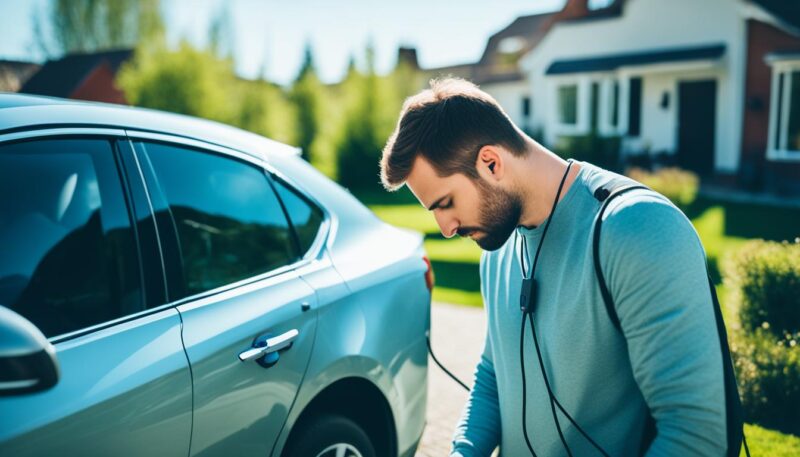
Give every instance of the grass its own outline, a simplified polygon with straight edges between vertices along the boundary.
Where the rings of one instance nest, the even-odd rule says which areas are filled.
[[[425,248],[430,258],[445,262],[468,263],[479,263],[482,251],[475,242],[467,238],[439,239],[427,238],[425,241]]]
[[[745,424],[745,434],[752,456],[789,457],[794,457],[800,455],[800,438],[790,434],[786,434],[766,429],[756,425],[749,424]],[[745,456],[744,449],[739,456]]]
[[[394,225],[410,228],[425,233],[425,247],[433,266],[436,277],[433,300],[479,307],[484,305],[479,289],[479,276],[478,267],[481,251],[472,240],[458,238],[444,239],[432,214],[420,206],[409,192],[404,189],[394,194],[378,193],[358,195],[381,219]],[[728,291],[721,282],[719,267],[724,258],[748,240],[756,237],[774,240],[791,239],[800,235],[800,210],[790,210],[743,204],[731,204],[699,198],[686,212],[698,233],[706,251],[711,275],[717,285],[717,289],[725,322],[735,322],[735,310],[729,304]],[[800,438],[790,434],[784,434],[747,423],[744,430],[753,456],[787,457],[800,455]]]
[[[426,235],[439,233],[439,228],[432,214],[418,204],[411,205],[371,205],[370,208],[376,215],[386,222],[397,226],[409,228],[425,233]]]

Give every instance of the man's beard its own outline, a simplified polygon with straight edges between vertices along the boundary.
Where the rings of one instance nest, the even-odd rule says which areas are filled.
[[[466,236],[475,231],[480,231],[484,233],[484,237],[474,240],[483,250],[494,251],[503,246],[518,225],[522,211],[522,202],[519,195],[505,190],[492,188],[478,179],[476,183],[480,197],[479,219],[480,227],[465,227],[458,230],[459,236]]]

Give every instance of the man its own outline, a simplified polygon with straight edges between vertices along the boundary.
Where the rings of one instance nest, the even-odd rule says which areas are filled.
[[[468,236],[485,250],[480,263],[481,285],[488,325],[484,351],[475,371],[474,385],[455,432],[451,456],[489,456],[498,444],[504,456],[579,456],[633,456],[646,449],[648,456],[720,456],[726,452],[725,399],[722,356],[707,279],[704,251],[688,219],[665,198],[649,190],[635,190],[611,201],[605,213],[600,240],[600,263],[622,329],[618,332],[605,308],[593,262],[592,237],[595,217],[602,203],[595,194],[599,188],[628,180],[585,162],[566,162],[518,130],[493,98],[465,80],[449,79],[431,82],[431,87],[405,101],[397,127],[382,153],[381,178],[388,191],[406,184],[423,206],[432,212],[445,237]],[[530,319],[519,310],[524,275],[533,271],[535,303]],[[644,440],[648,414],[654,419],[657,433],[652,440]],[[536,342],[530,326],[523,330],[523,319],[533,322]]]

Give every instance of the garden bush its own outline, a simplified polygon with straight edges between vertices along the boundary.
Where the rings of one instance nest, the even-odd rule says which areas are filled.
[[[638,181],[670,199],[679,208],[684,211],[694,202],[697,196],[699,188],[699,178],[695,173],[675,167],[667,167],[653,172],[649,172],[640,168],[631,168],[627,170],[626,175],[635,180]]]
[[[723,265],[723,273],[725,284],[732,293],[732,300],[737,310],[740,323],[745,330],[752,332],[759,328],[765,328],[779,338],[785,334],[800,332],[800,242],[778,242],[755,240],[747,243],[733,255],[728,257]]]
[[[730,305],[737,312],[738,324],[731,332],[731,349],[747,421],[794,434],[800,434],[800,338],[800,242],[775,242],[755,240],[747,243],[723,262],[723,279],[729,290]]]
[[[800,343],[800,333],[786,334],[780,339],[772,332],[761,327],[753,332],[737,329],[731,332],[731,350],[744,409],[746,421],[796,435],[800,434]]]

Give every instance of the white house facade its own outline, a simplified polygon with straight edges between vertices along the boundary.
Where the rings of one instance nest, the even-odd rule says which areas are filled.
[[[701,172],[735,173],[738,167],[741,136],[737,130],[742,124],[746,49],[744,3],[736,0],[627,0],[622,15],[603,19],[564,21],[555,24],[534,51],[523,58],[522,67],[527,73],[534,107],[532,123],[543,129],[545,142],[555,145],[561,136],[584,135],[595,129],[601,135],[619,135],[624,138],[623,151],[627,153],[649,152],[687,155],[682,161]]]

